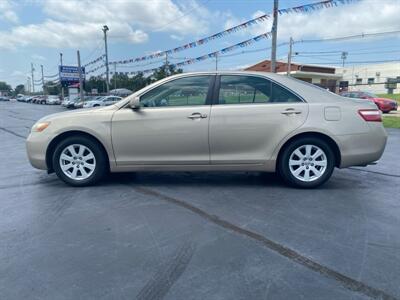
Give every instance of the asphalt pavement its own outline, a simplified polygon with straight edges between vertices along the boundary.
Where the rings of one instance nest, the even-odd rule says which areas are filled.
[[[65,110],[61,107],[12,102],[0,102],[0,299],[306,299],[400,299],[400,130],[389,130],[389,140],[384,155],[377,165],[364,168],[336,169],[330,181],[322,187],[314,190],[300,190],[287,187],[274,174],[246,173],[163,173],[113,174],[98,187],[74,188],[65,185],[56,176],[31,167],[26,156],[25,139],[33,123],[44,115]]]

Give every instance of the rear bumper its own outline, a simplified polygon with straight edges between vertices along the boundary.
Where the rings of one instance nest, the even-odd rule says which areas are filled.
[[[340,168],[344,168],[346,167],[367,165],[380,159],[384,151],[387,140],[387,134],[381,122],[369,122],[370,131],[368,133],[353,135],[346,135],[336,136],[336,137],[340,143],[341,159]]]

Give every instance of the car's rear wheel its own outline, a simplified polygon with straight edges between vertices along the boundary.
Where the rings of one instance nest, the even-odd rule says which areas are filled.
[[[292,141],[283,151],[278,162],[278,172],[286,182],[293,186],[303,188],[313,188],[319,186],[327,181],[331,176],[335,166],[335,156],[331,148],[328,143],[321,139],[310,137],[302,138]]]
[[[74,186],[85,186],[94,184],[101,180],[107,170],[107,159],[100,145],[93,139],[82,136],[73,136],[67,138],[59,143],[56,147],[53,156],[53,167],[55,172],[59,178],[68,184]]]

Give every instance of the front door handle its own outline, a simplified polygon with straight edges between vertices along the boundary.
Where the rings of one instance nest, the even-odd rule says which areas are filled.
[[[282,114],[287,115],[295,115],[303,113],[301,112],[303,111],[299,111],[292,108],[289,108],[284,111],[280,113]]]
[[[207,114],[203,114],[196,112],[186,118],[188,118],[193,120],[196,119],[207,118]]]

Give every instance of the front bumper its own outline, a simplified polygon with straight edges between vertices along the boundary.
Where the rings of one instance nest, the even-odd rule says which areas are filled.
[[[46,151],[48,147],[51,137],[43,131],[44,132],[31,132],[28,137],[26,141],[26,146],[28,158],[32,166],[38,169],[47,170],[49,169],[46,163]]]

